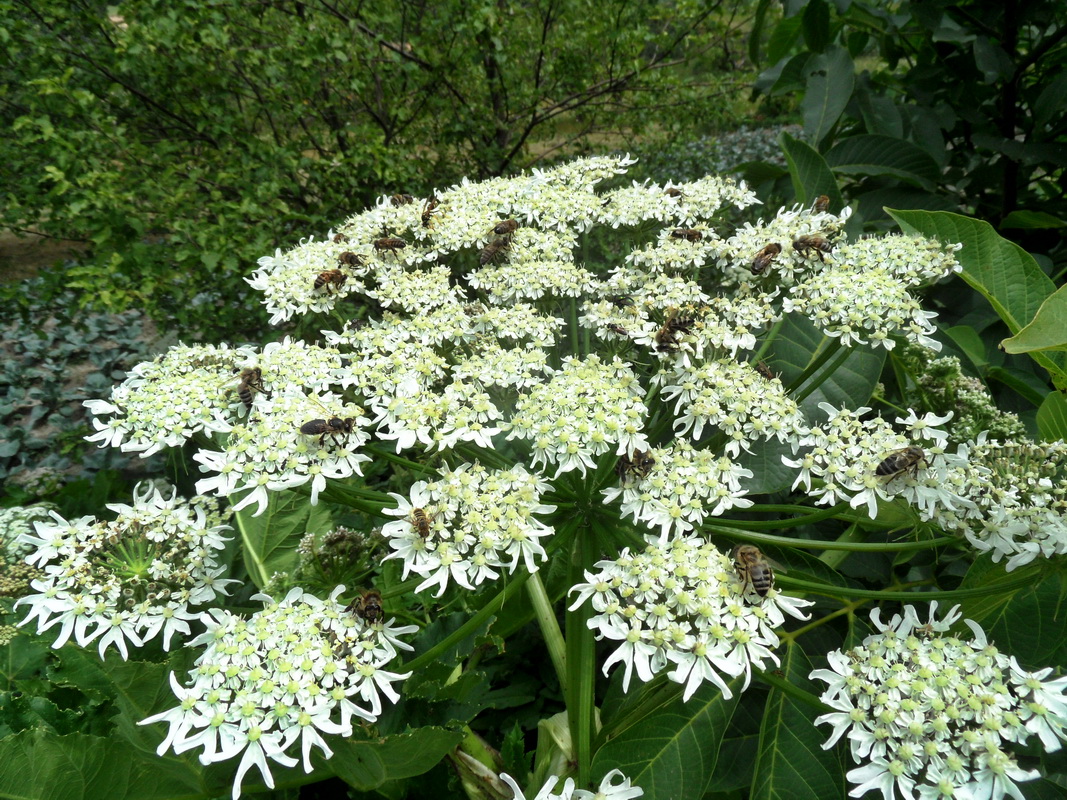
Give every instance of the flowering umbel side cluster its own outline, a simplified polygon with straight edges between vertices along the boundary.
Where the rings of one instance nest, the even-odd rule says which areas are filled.
[[[553,532],[532,515],[551,513],[556,508],[539,503],[541,494],[549,488],[548,484],[518,465],[509,470],[488,470],[480,465],[463,464],[434,482],[421,481],[412,486],[410,499],[393,493],[399,507],[383,512],[400,518],[383,526],[381,532],[394,550],[386,559],[400,558],[404,564],[403,579],[412,571],[425,578],[415,591],[438,585],[438,595],[444,592],[450,580],[467,589],[497,578],[501,569],[513,573],[521,562],[530,573],[538,570],[538,560],[547,556],[538,540]]]
[[[875,789],[887,800],[918,796],[924,800],[943,798],[997,800],[1007,795],[1022,800],[1016,782],[1038,778],[1038,772],[1020,768],[1013,751],[1036,735],[1045,751],[1058,750],[1067,735],[1067,677],[1046,680],[1052,669],[1030,672],[989,643],[978,624],[964,619],[973,636],[952,636],[950,629],[961,617],[956,607],[938,620],[935,601],[925,623],[912,605],[883,625],[877,609],[870,615],[877,632],[849,651],[828,653],[829,669],[814,670],[811,677],[829,684],[821,699],[836,710],[815,720],[834,727],[825,749],[846,736],[854,762],[860,765],[846,776],[855,786],[849,796],[860,797]]]
[[[190,634],[190,622],[199,615],[191,609],[215,602],[233,580],[219,577],[227,568],[218,563],[229,527],[223,523],[215,500],[198,496],[187,502],[172,491],[166,497],[159,489],[148,486],[135,491],[133,505],[108,505],[118,516],[110,523],[87,517],[69,521],[52,511],[51,521],[35,523],[36,535],[24,534],[19,539],[35,549],[25,560],[42,571],[44,576],[30,583],[35,592],[20,599],[16,605],[27,605],[31,609],[20,625],[36,620],[38,634],[59,627],[52,646],[58,648],[72,638],[82,648],[97,640],[101,658],[108,647],[113,647],[126,659],[129,645],[139,646],[161,635],[164,649],[169,649],[171,638]]]
[[[631,785],[630,779],[625,777],[621,770],[614,769],[604,776],[596,792],[576,788],[573,778],[567,778],[562,788],[557,792],[559,778],[555,776],[550,777],[534,797],[533,800],[630,800],[644,795],[643,789]],[[512,777],[505,773],[498,776],[513,793],[513,800],[526,800],[525,795]]]
[[[598,573],[585,572],[586,583],[576,584],[569,592],[579,594],[571,609],[589,601],[596,613],[587,622],[600,638],[621,642],[602,667],[606,674],[617,661],[624,665],[623,689],[628,688],[633,672],[644,683],[665,670],[669,679],[685,686],[684,699],[689,699],[705,680],[719,687],[726,698],[733,695],[725,681],[744,674],[744,687],[748,685],[753,667],[762,669],[766,662],[780,663],[772,651],[780,642],[774,630],[784,623],[784,613],[805,620],[802,609],[812,603],[782,594],[772,587],[762,598],[737,575],[729,558],[709,543],[693,537],[678,536],[661,544],[652,537],[644,553],[632,554],[627,548],[616,560],[597,563]]]
[[[247,620],[224,610],[214,610],[201,616],[207,630],[188,644],[206,646],[190,673],[190,685],[183,687],[171,673],[171,686],[181,705],[142,720],[142,725],[165,721],[170,728],[156,752],[161,755],[170,748],[177,754],[201,748],[199,759],[204,765],[241,756],[233,787],[233,800],[239,797],[243,776],[256,765],[269,788],[275,786],[268,759],[289,768],[301,762],[287,751],[299,742],[303,770],[310,773],[312,748],[318,748],[327,759],[334,754],[322,735],[352,736],[354,722],[374,722],[382,712],[382,695],[394,703],[399,696],[391,684],[408,676],[384,670],[400,651],[412,648],[397,637],[417,631],[415,626],[395,627],[392,620],[371,622],[345,609],[336,599],[344,587],[338,587],[325,602],[296,587],[277,603],[264,594],[255,596],[265,607]]]

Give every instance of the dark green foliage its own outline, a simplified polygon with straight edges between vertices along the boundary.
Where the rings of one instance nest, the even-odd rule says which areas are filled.
[[[1067,31],[1062,4],[1048,0],[1017,5],[978,0],[960,3],[903,2],[890,11],[877,1],[834,4],[813,0],[788,6],[786,18],[772,24],[769,4],[762,4],[750,48],[768,64],[756,84],[756,92],[772,98],[803,93],[801,104],[806,138],[825,159],[865,221],[886,220],[882,207],[961,211],[991,222],[1032,252],[1049,253],[1057,263],[1063,259],[1062,237],[1056,231],[1067,218],[1067,192],[1061,176],[1067,156]],[[770,31],[761,49],[761,31]]]
[[[240,277],[253,269],[256,259],[303,236],[318,235],[384,193],[423,193],[458,180],[502,174],[531,163],[534,141],[541,153],[588,148],[591,134],[629,135],[651,126],[677,134],[721,115],[722,96],[706,89],[709,53],[728,52],[732,29],[715,13],[721,4],[589,3],[578,0],[537,8],[506,2],[379,3],[219,2],[208,4],[136,0],[111,8],[101,3],[0,0],[0,126],[1,224],[88,242],[91,254],[69,275],[69,286],[111,311],[136,307],[208,338],[254,338],[265,320]],[[698,88],[684,88],[691,75],[702,75]]]

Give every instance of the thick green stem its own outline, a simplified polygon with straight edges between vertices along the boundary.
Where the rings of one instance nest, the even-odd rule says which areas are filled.
[[[368,444],[363,446],[362,451],[378,460],[384,460],[404,467],[410,471],[419,474],[431,476],[438,476],[437,470],[420,463],[406,459],[387,449]]]
[[[877,600],[914,601],[928,602],[934,600],[952,601],[967,598],[1002,594],[1019,589],[1033,584],[1033,576],[1026,576],[1013,581],[990,586],[951,590],[890,591],[868,590],[836,586],[797,579],[782,575],[776,575],[776,582],[793,589],[836,598],[868,598]]]
[[[531,573],[519,570],[503,589],[459,628],[421,655],[404,664],[403,668],[413,672],[438,659],[440,656],[479,628],[500,609],[505,601],[519,591],[530,577]]]
[[[832,541],[800,539],[756,532],[740,527],[703,524],[701,531],[722,534],[734,539],[739,539],[759,544],[767,544],[785,548],[852,551],[853,552],[900,552],[930,549],[959,543],[959,538],[950,536],[921,541],[889,542],[878,543],[870,542]]]
[[[781,690],[786,694],[818,710],[822,713],[829,713],[835,710],[821,701],[818,697],[802,689],[784,678],[777,675],[772,671],[753,670],[753,674],[759,680]]]
[[[554,611],[539,575],[534,573],[527,582],[527,592],[534,607],[534,611],[552,662],[557,674],[564,697],[567,691],[566,644]]]
[[[788,384],[786,388],[787,393],[792,394],[802,385],[815,375],[815,373],[841,349],[841,344],[839,339],[826,337],[827,345],[825,349],[815,357],[813,361],[808,365],[798,377]]]
[[[566,635],[567,691],[565,695],[575,760],[577,764],[577,781],[579,786],[586,786],[589,782],[595,724],[594,686],[596,667],[594,632],[586,625],[592,610],[587,602],[575,608],[566,612]],[[589,541],[591,530],[583,527],[578,530],[575,538],[568,583],[572,586],[584,580],[584,571],[599,556]]]
[[[798,405],[813,392],[814,392],[827,376],[831,375],[850,357],[851,353],[850,349],[842,347],[838,344],[840,350],[824,372],[819,380],[815,380],[815,375],[813,374],[809,382],[792,394],[792,398]],[[834,348],[828,347],[827,352]]]

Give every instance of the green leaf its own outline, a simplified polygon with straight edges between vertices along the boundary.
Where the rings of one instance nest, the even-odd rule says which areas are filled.
[[[886,349],[867,346],[854,346],[842,349],[840,355],[833,357],[816,372],[813,378],[820,385],[802,401],[801,408],[811,418],[825,418],[824,412],[818,408],[819,403],[826,402],[837,407],[857,407],[868,401],[879,379],[886,356]],[[822,351],[837,341],[820,333],[811,321],[802,315],[793,313],[786,316],[772,347],[774,368],[782,370],[781,380],[787,384],[797,379]]]
[[[986,356],[986,349],[985,344],[973,327],[965,325],[951,327],[944,331],[973,364],[981,375],[989,367],[989,362]]]
[[[751,495],[768,494],[789,489],[796,477],[795,471],[782,462],[782,455],[793,456],[792,446],[787,443],[780,442],[775,438],[760,443],[752,448],[752,453],[742,450],[735,460],[740,466],[753,472],[753,477],[748,479],[740,479],[744,489]]]
[[[748,40],[748,53],[750,61],[754,64],[760,64],[760,47],[763,30],[771,0],[759,0],[756,7],[751,24],[751,28]]]
[[[802,20],[800,16],[785,17],[777,24],[771,34],[767,48],[767,58],[769,63],[776,64],[791,50],[801,34]]]
[[[902,211],[886,209],[905,231],[918,233],[946,244],[957,242],[964,246],[956,255],[963,268],[962,278],[984,296],[1014,335],[1034,318],[1043,302],[1056,288],[1031,255],[1014,243],[1004,239],[986,222],[947,212]],[[1035,352],[1030,356],[1049,372],[1058,388],[1067,388],[1067,360],[1062,353]]]
[[[180,800],[211,797],[219,792],[202,787],[197,776],[175,767],[175,759],[163,759],[131,749],[126,741],[115,738],[104,738],[80,734],[60,736],[42,731],[25,731],[0,740],[0,797],[24,800],[150,800]]]
[[[1031,321],[1014,336],[1003,340],[1000,345],[1005,352],[1016,354],[1050,350],[1067,350],[1067,284],[1046,298]]]
[[[645,800],[671,800],[675,798],[700,798],[707,789],[716,765],[721,741],[736,707],[741,689],[741,678],[728,682],[733,696],[728,700],[712,685],[705,682],[687,702],[683,702],[680,689],[672,692],[672,699],[624,729],[598,749],[593,758],[591,772],[596,783],[612,769],[618,768],[637,785],[643,787]]]
[[[807,74],[806,91],[801,104],[803,115],[805,136],[807,140],[820,145],[834,126],[851,98],[854,82],[854,65],[846,50],[838,45],[810,58],[805,68]]]
[[[253,516],[253,509],[243,509],[234,514],[242,540],[245,565],[249,574],[258,587],[262,588],[275,572],[289,572],[295,567],[298,559],[296,549],[302,536],[307,532],[328,529],[332,523],[328,509],[322,505],[312,506],[308,497],[294,491],[270,492],[266,510],[258,516]]]
[[[418,776],[428,771],[463,740],[463,733],[435,727],[425,727],[372,741],[333,738],[330,743],[334,753],[328,764],[335,774],[352,787],[361,791],[371,791],[388,781]]]
[[[776,688],[772,688],[767,700],[761,727],[759,756],[754,771],[754,780],[750,796],[754,800],[794,800],[799,797],[822,798],[844,797],[846,792],[845,776],[839,748],[828,751],[822,749],[821,744],[828,738],[829,729],[818,729],[813,722],[816,711]],[[811,665],[799,646],[789,641],[782,654],[781,672],[788,682],[817,696],[820,688],[809,680]]]
[[[1067,660],[1067,613],[1063,608],[1067,587],[1067,573],[1061,563],[1043,559],[1010,572],[1005,571],[1002,564],[994,564],[989,556],[982,556],[971,566],[960,588],[981,588],[989,590],[987,594],[964,599],[962,603],[963,616],[978,623],[1000,650],[1015,656],[1028,670],[1062,664]],[[999,584],[1014,582],[1031,575],[1033,580],[1021,588],[998,592]]]
[[[834,172],[857,175],[890,176],[931,191],[935,188],[935,184],[940,172],[936,163],[924,150],[909,142],[888,136],[869,134],[863,134],[839,140],[826,154],[826,162]]]
[[[1055,216],[1042,211],[1022,210],[1016,210],[1007,215],[1000,223],[1000,229],[1042,229],[1059,228],[1067,226],[1067,220]]]
[[[1054,391],[1049,393],[1038,409],[1037,414],[1037,424],[1041,440],[1048,442],[1062,440],[1067,440],[1067,397],[1063,393]]]
[[[843,208],[845,204],[832,172],[821,155],[808,144],[783,132],[779,138],[790,172],[797,201],[803,205],[810,205],[818,195],[828,195],[831,199],[831,208]]]
[[[830,30],[830,14],[828,6],[825,0],[809,0],[802,14],[803,33],[805,42],[809,50],[820,54],[829,45],[831,37]]]
[[[1067,72],[1061,72],[1047,83],[1036,100],[1033,107],[1034,114],[1033,127],[1034,131],[1041,131],[1052,119],[1058,115],[1067,103]]]

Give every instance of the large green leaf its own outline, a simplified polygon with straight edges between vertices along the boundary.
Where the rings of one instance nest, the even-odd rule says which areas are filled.
[[[308,497],[295,491],[270,492],[266,511],[255,517],[249,508],[236,512],[235,517],[243,546],[242,550],[247,571],[258,587],[262,588],[274,573],[288,571],[295,567],[298,557],[296,549],[302,536],[308,531],[328,530],[331,524],[330,512],[323,504],[312,506]]]
[[[1043,560],[1006,573],[1002,564],[994,564],[989,557],[983,556],[971,566],[962,584],[962,588],[982,587],[988,590],[988,594],[963,600],[962,609],[965,618],[972,619],[980,625],[998,648],[1014,656],[1028,669],[1067,664],[1067,609],[1063,606],[1067,589],[1067,572],[1060,563]],[[1027,575],[1034,579],[1021,588],[1001,590],[1000,585],[1016,582]]]
[[[759,751],[750,798],[754,800],[819,800],[844,797],[846,792],[845,776],[839,750],[823,750],[820,744],[828,738],[829,728],[818,729],[813,722],[817,712],[776,688],[771,689],[763,716]],[[815,695],[819,694],[820,688],[808,680],[812,667],[799,646],[789,641],[781,654],[784,677],[790,683]]]
[[[1067,220],[1055,216],[1042,211],[1024,210],[1016,210],[1007,215],[1000,223],[1000,229],[1042,229],[1059,228],[1067,226]]]
[[[807,73],[806,91],[802,103],[805,137],[817,146],[825,139],[840,117],[851,97],[855,78],[853,61],[846,50],[839,46],[834,46],[811,58],[804,67]]]
[[[832,209],[841,209],[844,205],[844,200],[838,188],[836,180],[822,156],[808,144],[785,133],[781,133],[779,140],[787,161],[797,201],[808,206],[820,195],[830,196]]]
[[[939,174],[937,164],[924,150],[905,140],[883,135],[864,134],[846,138],[836,143],[826,154],[826,162],[834,172],[859,175],[890,176],[932,191]]]
[[[836,407],[854,407],[864,404],[870,397],[880,377],[886,354],[885,349],[868,346],[855,346],[842,349],[839,362],[833,357],[814,374],[813,380],[819,383],[818,387],[802,401],[801,407],[810,418],[825,418],[824,412],[817,407],[820,402],[827,402]],[[773,364],[782,371],[781,379],[785,383],[795,380],[826,347],[835,344],[836,340],[821,334],[811,321],[799,314],[789,314],[785,319],[773,343]]]
[[[826,49],[831,40],[830,23],[830,14],[828,6],[825,0],[809,0],[802,13],[802,20],[804,40],[809,50],[818,53]]]
[[[355,789],[369,792],[388,781],[421,775],[429,770],[462,741],[463,733],[432,727],[425,727],[408,732],[370,741],[359,741],[351,739],[330,739],[334,755],[327,764],[335,774]]]
[[[37,730],[28,731],[0,740],[0,798],[15,800],[151,800],[179,800],[210,797],[221,792],[216,789],[208,790],[201,785],[198,775],[173,759],[156,757],[154,753],[146,754],[130,748],[127,742],[117,738],[105,738],[80,734],[61,736]]]
[[[1050,392],[1040,406],[1037,413],[1037,423],[1041,439],[1048,442],[1060,440],[1067,440],[1067,396],[1060,392]]]
[[[753,478],[742,479],[742,485],[749,495],[767,494],[789,489],[796,477],[796,471],[782,463],[782,455],[794,456],[792,447],[787,443],[779,442],[776,438],[752,443],[750,452],[742,451],[734,461],[753,472]]]
[[[1067,350],[1067,284],[1047,297],[1041,305],[1032,320],[1013,337],[1005,339],[1001,342],[1001,348],[1008,353],[1027,353],[1048,350]]]
[[[740,678],[729,683],[733,696],[727,701],[718,689],[706,682],[686,703],[679,692],[672,693],[672,699],[620,731],[595,752],[591,770],[596,781],[613,769],[619,769],[637,785],[643,787],[645,800],[670,800],[678,798],[700,798],[706,791],[717,762],[720,744],[737,704],[741,685]]]
[[[903,211],[886,209],[905,231],[918,233],[945,243],[960,243],[964,246],[957,254],[964,280],[987,299],[1014,336],[1036,316],[1041,305],[1057,289],[1030,254],[1014,243],[1004,239],[986,222],[947,212]],[[1049,372],[1058,388],[1067,388],[1067,358],[1060,352],[1035,352],[1030,355]]]

